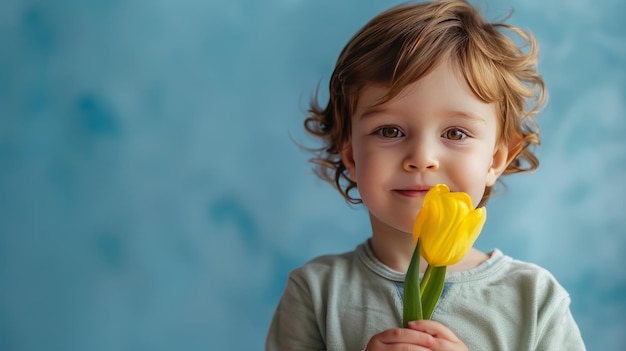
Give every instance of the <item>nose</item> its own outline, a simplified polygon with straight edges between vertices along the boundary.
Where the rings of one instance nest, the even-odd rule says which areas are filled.
[[[428,146],[423,143],[419,143],[421,144],[412,148],[403,161],[403,169],[408,172],[425,171],[431,171],[439,169],[439,161],[437,156],[437,152],[433,146]]]

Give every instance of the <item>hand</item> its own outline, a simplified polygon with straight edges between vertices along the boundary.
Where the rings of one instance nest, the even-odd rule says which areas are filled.
[[[439,322],[428,320],[417,320],[409,323],[409,328],[396,328],[387,330],[373,336],[366,347],[366,351],[387,351],[400,350],[407,351],[411,350],[420,351],[468,351],[468,349],[462,341],[447,327]]]

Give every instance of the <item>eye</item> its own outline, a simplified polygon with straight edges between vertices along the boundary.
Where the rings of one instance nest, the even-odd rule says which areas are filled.
[[[462,140],[468,137],[468,134],[462,130],[457,128],[451,128],[453,129],[446,130],[443,134],[442,136],[447,139],[452,140]]]
[[[404,132],[403,134],[398,128],[394,127],[381,127],[375,131],[375,135],[376,134],[385,138],[396,138],[404,136]]]

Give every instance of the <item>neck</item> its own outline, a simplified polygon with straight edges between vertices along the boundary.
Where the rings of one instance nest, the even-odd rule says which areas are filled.
[[[371,248],[377,259],[390,268],[396,271],[403,273],[407,271],[412,256],[415,248],[415,244],[411,233],[404,232],[380,222],[377,218],[370,214],[370,219],[372,227],[372,237],[370,243]]]
[[[390,235],[390,233],[382,234],[378,233],[374,233],[370,242],[370,246],[377,259],[387,266],[395,271],[403,273],[407,271],[415,246],[411,236],[405,233],[398,235]],[[401,237],[402,235],[408,237],[408,240]]]

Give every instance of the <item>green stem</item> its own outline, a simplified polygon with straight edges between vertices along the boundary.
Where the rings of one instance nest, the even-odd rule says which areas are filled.
[[[425,288],[429,281],[431,277],[433,269],[432,270],[433,267],[429,264],[428,264],[421,282],[420,285],[420,295],[423,295],[424,293]]]
[[[433,267],[429,265],[426,270],[424,279],[422,281],[422,285],[420,288],[421,292],[422,310],[424,319],[430,319],[443,290],[447,266]],[[428,278],[426,279],[427,274]]]
[[[403,325],[406,329],[410,321],[423,319],[421,298],[420,297],[419,271],[420,259],[420,240],[418,239],[410,264],[405,277],[403,303]]]

